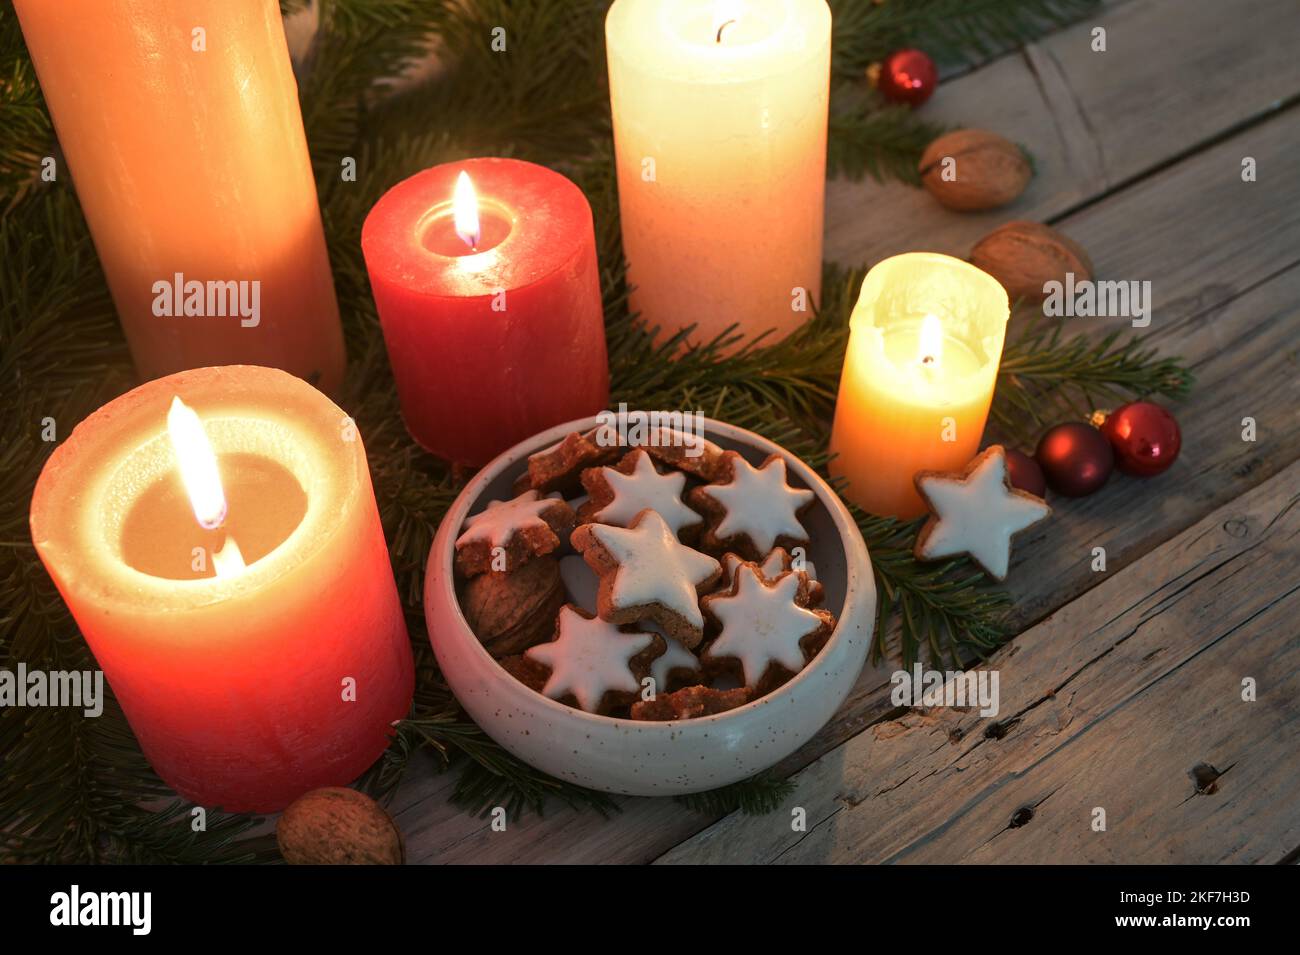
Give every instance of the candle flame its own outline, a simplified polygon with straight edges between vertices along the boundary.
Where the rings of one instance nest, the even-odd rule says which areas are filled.
[[[741,0],[716,0],[714,7],[713,27],[715,36],[715,42],[721,44],[725,28],[736,23],[741,15],[742,9]]]
[[[239,546],[233,538],[228,536],[221,549],[213,555],[213,564],[217,578],[231,577],[243,572],[246,568],[246,564]]]
[[[942,326],[938,318],[932,314],[927,314],[922,321],[919,336],[919,350],[918,358],[921,364],[928,366],[937,366],[940,362],[943,344]]]
[[[465,171],[461,171],[458,176],[454,190],[453,203],[454,227],[458,236],[472,250],[477,249],[481,236],[477,197],[471,179]]]
[[[167,418],[168,434],[179,463],[180,472],[197,520],[201,527],[211,530],[219,527],[225,519],[227,508],[222,487],[215,454],[205,434],[202,423],[195,411],[183,403],[178,397],[174,397]]]

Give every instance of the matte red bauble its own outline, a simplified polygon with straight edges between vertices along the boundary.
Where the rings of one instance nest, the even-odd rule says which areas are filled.
[[[1008,476],[1012,487],[1045,498],[1046,487],[1045,478],[1042,470],[1034,458],[1020,451],[1007,449],[1005,454]]]
[[[1096,428],[1082,422],[1068,422],[1050,428],[1040,440],[1035,455],[1036,459],[1053,491],[1066,496],[1079,497],[1093,493],[1105,483],[1114,468],[1114,455],[1110,443]]]
[[[1133,476],[1148,477],[1162,473],[1176,460],[1181,448],[1181,432],[1176,419],[1164,408],[1148,401],[1136,401],[1120,407],[1105,418],[1100,430],[1113,448],[1116,466],[1122,472]]]
[[[934,63],[928,55],[918,49],[903,49],[891,53],[881,64],[877,85],[881,94],[892,102],[903,103],[916,107],[928,100],[937,87],[938,75]]]

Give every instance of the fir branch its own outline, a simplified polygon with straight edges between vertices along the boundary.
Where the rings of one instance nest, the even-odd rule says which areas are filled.
[[[770,770],[745,780],[717,789],[673,797],[675,801],[698,813],[709,816],[718,817],[738,811],[751,816],[764,815],[779,809],[795,788],[792,780],[782,777]]]
[[[16,13],[11,3],[0,4],[0,128],[6,132],[0,143],[0,211],[9,206],[35,183],[42,158],[57,154],[54,135],[34,69],[27,54]]]
[[[123,379],[122,369],[127,360],[125,344],[94,249],[79,207],[69,187],[58,182],[37,188],[0,219],[0,377],[32,391],[41,389],[54,399],[82,386],[88,377]],[[51,415],[55,409],[46,403],[44,414]],[[62,420],[64,433],[73,420]]]
[[[914,559],[913,549],[922,521],[905,522],[869,515],[850,505],[868,547],[877,587],[877,623],[873,637],[872,660],[878,663],[888,655],[888,641],[896,635],[889,622],[897,615],[898,653],[905,669],[921,658],[959,670],[976,658],[982,659],[1010,635],[1005,616],[1013,603],[1007,591],[993,586],[973,562],[965,558],[937,564],[921,564]]]
[[[1097,10],[1100,0],[909,0],[902,2],[870,3],[859,0],[829,0],[833,16],[833,74],[846,80],[861,80],[868,66],[900,48],[917,46],[942,63],[970,63],[1021,45]]]
[[[448,716],[404,721],[399,726],[399,735],[413,734],[449,761],[453,750],[467,757],[451,798],[454,803],[484,818],[496,807],[505,808],[508,818],[518,818],[528,809],[542,816],[548,799],[557,799],[571,808],[591,808],[605,816],[619,811],[619,806],[611,796],[552,778],[520,761],[485,734],[474,724]]]
[[[425,0],[317,0],[319,24],[308,54],[298,67],[300,101],[304,125],[318,179],[337,177],[339,160],[355,153],[368,104],[407,69],[411,62],[427,53],[429,40],[447,20],[447,4]]]
[[[473,3],[446,3],[446,15],[440,26],[437,70],[424,82],[397,94],[378,106],[370,129],[381,137],[395,129],[418,127],[455,129],[468,154],[515,154],[534,161],[552,163],[579,157],[591,140],[609,136],[609,110],[603,36],[604,0],[571,0],[561,3],[479,0]],[[505,52],[493,49],[494,29],[506,44]]]
[[[783,444],[775,435],[778,430],[791,440],[801,440],[790,432],[803,431],[806,443],[817,447],[807,455],[815,466],[823,456],[848,333],[848,319],[863,270],[849,271],[829,263],[823,272],[821,307],[810,321],[784,340],[769,345],[763,336],[747,340],[728,330],[706,344],[688,347],[685,343],[689,328],[661,340],[634,315],[616,311],[607,321],[613,402],[624,401],[639,408],[692,408],[739,423],[738,415],[754,423],[753,429]]]
[[[856,180],[868,175],[880,182],[895,179],[913,186],[921,185],[918,168],[921,156],[930,142],[945,131],[945,127],[922,119],[912,108],[904,105],[883,105],[879,98],[859,86],[842,84],[833,91],[828,134],[828,174]]]
[[[1063,322],[1048,322],[1037,309],[1023,309],[1024,328],[1004,347],[991,415],[999,431],[1030,446],[1043,428],[1066,417],[1083,419],[1106,403],[1120,403],[1137,397],[1158,396],[1174,400],[1186,396],[1195,377],[1184,361],[1175,357],[1161,357],[1136,334],[1119,329],[1098,338],[1083,332],[1063,339]]]

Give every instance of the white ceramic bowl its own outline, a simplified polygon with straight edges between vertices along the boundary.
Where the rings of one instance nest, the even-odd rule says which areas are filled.
[[[718,715],[682,721],[646,722],[589,714],[548,699],[513,679],[483,648],[460,612],[453,574],[454,542],[466,517],[490,500],[511,498],[511,485],[531,454],[554,444],[573,431],[587,432],[597,424],[594,417],[554,427],[504,452],[477,474],[450,507],[434,539],[425,575],[425,611],[433,649],[450,688],[473,720],[497,742],[524,761],[556,777],[592,789],[631,795],[672,795],[718,788],[768,769],[815,735],[845,700],[864,663],[874,627],[877,597],[867,548],[847,510],[827,484],[803,462],[760,435],[705,418],[705,436],[724,449],[735,449],[756,465],[772,453],[781,453],[793,478],[814,491],[818,499],[804,521],[811,539],[808,555],[826,592],[825,606],[839,618],[835,630],[818,656],[788,683],[759,700]]]

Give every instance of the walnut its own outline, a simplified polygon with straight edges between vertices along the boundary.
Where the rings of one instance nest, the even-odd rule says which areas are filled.
[[[284,811],[277,824],[276,837],[282,855],[288,864],[403,864],[405,857],[402,835],[392,818],[370,797],[358,791],[341,787],[327,787],[307,792]]]
[[[974,211],[990,209],[1007,204],[1021,195],[1032,176],[1032,168],[1025,153],[1018,145],[994,133],[975,129],[964,129],[939,136],[926,148],[918,165],[924,187],[945,207],[959,211]]]
[[[1021,220],[1006,223],[984,237],[971,249],[970,258],[971,263],[996,278],[1004,287],[1012,300],[1020,299],[1039,304],[1046,296],[1044,285],[1050,281],[1065,282],[1066,273],[1073,273],[1075,282],[1091,280],[1093,273],[1091,262],[1082,247],[1063,234],[1045,225]]]

